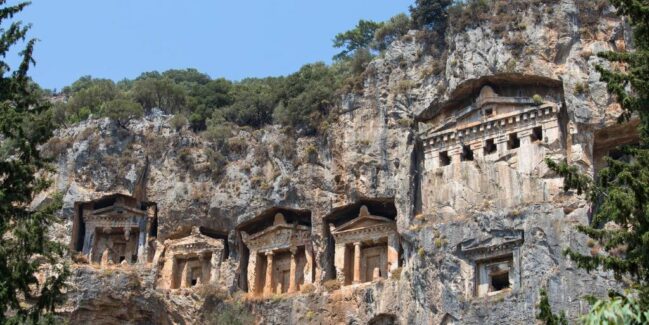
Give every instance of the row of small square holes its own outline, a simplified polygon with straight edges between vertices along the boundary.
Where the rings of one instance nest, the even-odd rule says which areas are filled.
[[[487,139],[483,148],[485,155],[493,154],[498,150],[494,142],[494,139]],[[468,145],[462,145],[461,161],[473,161],[473,152]],[[515,132],[514,133],[509,134],[509,140],[507,144],[508,149],[515,149],[520,147],[520,140]],[[450,165],[451,161],[447,150],[439,153],[440,165],[445,166]],[[533,128],[532,133],[532,140],[535,141],[542,140],[543,137],[542,132],[542,127],[541,126]]]
[[[507,123],[512,124],[521,120],[521,116],[523,121],[543,115],[547,115],[553,112],[552,106],[548,108],[542,109],[535,112],[524,113],[520,116],[512,117],[505,119],[494,121],[488,123],[473,127],[469,129],[457,131],[457,133],[447,134],[434,138],[426,143],[430,146],[433,142],[434,143],[441,141],[447,141],[450,139],[454,139],[457,134],[457,137],[462,137],[471,133],[477,133],[478,131],[489,130],[497,126],[498,125],[503,126],[507,124]]]

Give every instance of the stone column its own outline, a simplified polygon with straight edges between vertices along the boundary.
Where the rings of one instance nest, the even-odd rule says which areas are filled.
[[[199,263],[201,270],[200,282],[201,284],[206,283],[208,283],[208,279],[210,275],[211,271],[211,258],[209,261],[206,256],[205,257],[206,252],[199,252],[198,255]]]
[[[296,259],[297,249],[296,247],[292,247],[290,251],[291,251],[290,269],[289,282],[289,286],[287,290],[288,293],[294,293],[296,290],[296,275],[297,261]]]
[[[346,264],[345,266],[346,256],[346,245],[343,243],[335,243],[334,260],[334,264],[336,275],[336,277],[340,282],[343,286],[346,282],[345,275],[345,270]]]
[[[527,130],[525,130],[517,132],[517,136],[520,142],[521,147],[525,145],[527,145],[531,144],[531,139],[532,133],[533,133],[531,129]]]
[[[222,251],[218,250],[212,252],[210,263],[210,280],[209,282],[213,284],[218,282],[220,275],[220,268],[222,257]]]
[[[500,135],[495,138],[494,142],[497,148],[497,153],[498,157],[506,155],[508,150],[507,146],[507,143],[509,139],[507,134],[503,134],[505,135]]]
[[[190,283],[191,283],[189,278],[190,276],[190,270],[188,261],[185,261],[185,264],[182,271],[181,278],[181,282],[180,286],[181,288],[185,288],[190,287]]]
[[[432,170],[439,167],[440,166],[439,161],[439,150],[425,149],[425,165],[424,165],[426,170]]]
[[[138,240],[138,250],[137,248],[138,263],[144,264],[148,261],[147,232],[147,217],[141,217],[139,223],[139,231],[140,229]]]
[[[353,283],[360,283],[361,281],[361,243],[359,242],[355,242],[354,245],[354,256],[353,277]]]
[[[269,295],[273,293],[272,281],[273,277],[273,252],[271,251],[266,253],[267,264],[266,265],[266,273],[265,278],[264,293],[265,295]]]
[[[84,238],[83,247],[82,251],[84,255],[88,255],[89,262],[91,263],[92,261],[92,247],[94,243],[95,231],[95,226],[93,225],[87,225],[85,231]]]
[[[457,166],[461,161],[461,156],[462,150],[461,146],[456,146],[455,148],[451,149],[448,150],[448,154],[451,161],[451,164],[453,164]]]
[[[400,245],[398,233],[396,231],[388,236],[387,257],[388,272],[387,277],[391,277],[392,271],[398,268],[399,259],[398,252],[399,254]]]
[[[312,244],[309,240],[305,245],[305,255],[306,261],[303,272],[303,276],[304,282],[305,284],[309,283],[309,284],[313,282],[313,265],[314,267],[313,259],[314,261]]]
[[[524,173],[531,173],[538,161],[542,161],[544,157],[538,157],[536,147],[532,145],[532,135],[533,133],[531,129],[517,132],[517,136],[520,142],[520,147],[518,151],[518,168],[519,172]]]
[[[171,260],[171,270],[169,279],[169,288],[171,289],[175,289],[179,287],[179,285],[176,281],[178,272],[179,272],[178,267],[178,260],[173,256],[166,257]],[[163,275],[164,277],[164,272]]]
[[[478,266],[476,272],[478,272],[477,276],[478,282],[477,287],[477,291],[476,296],[481,297],[486,296],[489,291],[489,277],[486,269],[484,265],[478,264]]]
[[[257,279],[258,275],[257,271],[258,257],[258,252],[252,249],[249,254],[248,264],[246,272],[247,279],[248,285],[248,293],[256,294],[258,290],[257,285],[258,284]]]
[[[101,257],[101,261],[100,263],[101,267],[107,267],[109,264],[110,257],[109,256],[109,249],[110,248],[106,247],[103,252]]]
[[[469,146],[473,153],[474,159],[475,160],[479,160],[483,159],[484,155],[484,149],[483,151],[484,144],[483,146],[483,141],[480,141],[472,143]]]
[[[546,122],[542,123],[543,133],[544,140],[547,139],[547,143],[552,143],[555,141],[559,140],[560,136],[560,131],[557,118],[554,118]]]

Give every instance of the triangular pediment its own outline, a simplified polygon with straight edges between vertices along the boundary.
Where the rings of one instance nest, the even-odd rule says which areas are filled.
[[[309,228],[307,226],[282,223],[272,226],[260,232],[253,234],[248,237],[251,239],[257,239],[265,237],[273,237],[280,233],[287,231],[304,232],[309,232]]]
[[[361,216],[346,223],[336,228],[333,232],[340,232],[349,230],[365,228],[379,225],[390,224],[394,224],[394,222],[390,219],[383,217],[371,215]]]
[[[135,208],[120,204],[115,204],[105,208],[94,210],[93,213],[95,215],[104,215],[108,214],[118,216],[123,214],[126,217],[129,213],[133,213],[141,215],[145,215],[145,211],[141,210]]]

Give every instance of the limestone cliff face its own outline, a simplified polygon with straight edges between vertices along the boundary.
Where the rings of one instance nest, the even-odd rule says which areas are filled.
[[[623,48],[628,41],[623,22],[615,19],[610,7],[595,25],[595,32],[586,36],[575,0],[565,0],[520,12],[527,27],[516,33],[496,34],[488,23],[448,35],[449,46],[445,54],[432,48],[414,31],[395,43],[368,67],[362,93],[345,95],[336,120],[323,136],[294,139],[277,127],[241,131],[229,141],[228,164],[215,163],[213,145],[187,129],[175,130],[169,124],[170,117],[155,113],[121,128],[105,120],[91,120],[57,132],[57,138],[45,148],[57,157],[56,190],[64,192],[63,226],[54,233],[63,242],[70,243],[76,203],[115,193],[134,194],[158,205],[157,245],[193,226],[209,228],[227,240],[228,257],[221,266],[219,288],[191,289],[178,292],[156,289],[159,267],[154,264],[105,268],[75,263],[68,303],[63,309],[74,323],[188,324],[212,321],[217,314],[241,312],[259,323],[296,324],[363,324],[367,323],[432,324],[533,324],[540,287],[548,287],[553,307],[574,320],[589,308],[582,297],[587,294],[605,295],[606,289],[617,284],[609,273],[580,271],[560,253],[567,246],[593,255],[599,253],[574,226],[588,222],[589,207],[583,198],[561,190],[561,180],[547,171],[542,158],[566,159],[592,173],[597,166],[598,142],[618,112],[594,67],[603,63],[594,53]],[[536,146],[532,154],[506,154],[488,163],[477,156],[473,161],[456,161],[450,166],[429,168],[425,147],[426,133],[440,126],[432,119],[437,109],[458,98],[470,98],[488,83],[513,90],[518,84],[542,88],[552,83],[560,110],[556,117],[561,129],[557,141]],[[309,210],[315,263],[314,292],[249,299],[243,297],[247,258],[238,227],[253,223],[272,207]],[[401,244],[399,275],[365,284],[334,290],[324,283],[336,276],[328,225],[338,212],[362,203],[380,208],[392,204]],[[488,247],[503,247],[513,260],[515,278],[509,279],[511,288],[494,295],[477,297],[482,262],[489,261]],[[524,42],[514,46],[510,39],[521,36]]]

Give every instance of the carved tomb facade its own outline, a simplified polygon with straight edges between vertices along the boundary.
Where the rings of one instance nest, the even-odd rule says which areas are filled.
[[[159,274],[158,285],[159,288],[170,289],[187,288],[207,283],[216,283],[219,278],[219,273],[225,247],[224,240],[210,237],[201,233],[198,227],[193,227],[190,235],[178,239],[165,241],[163,251],[158,258],[157,264],[162,266]]]
[[[398,268],[399,255],[399,238],[394,220],[370,214],[366,206],[361,206],[358,217],[337,227],[330,223],[331,233],[335,240],[334,263],[337,279],[344,285],[368,282],[380,278],[388,278],[393,270]]]
[[[156,235],[157,217],[157,209],[154,203],[139,201],[133,197],[120,194],[114,194],[97,200],[86,202],[77,202],[75,206],[77,210],[73,226],[72,246],[86,256],[90,263],[98,263],[103,266],[122,263],[147,263],[150,249],[149,239]]]
[[[313,256],[311,240],[311,228],[305,225],[286,223],[283,213],[276,213],[272,226],[253,234],[241,231],[242,239],[249,251],[249,255],[247,271],[248,291],[254,295],[264,295],[288,293],[292,293],[301,289],[302,285],[313,282]]]

